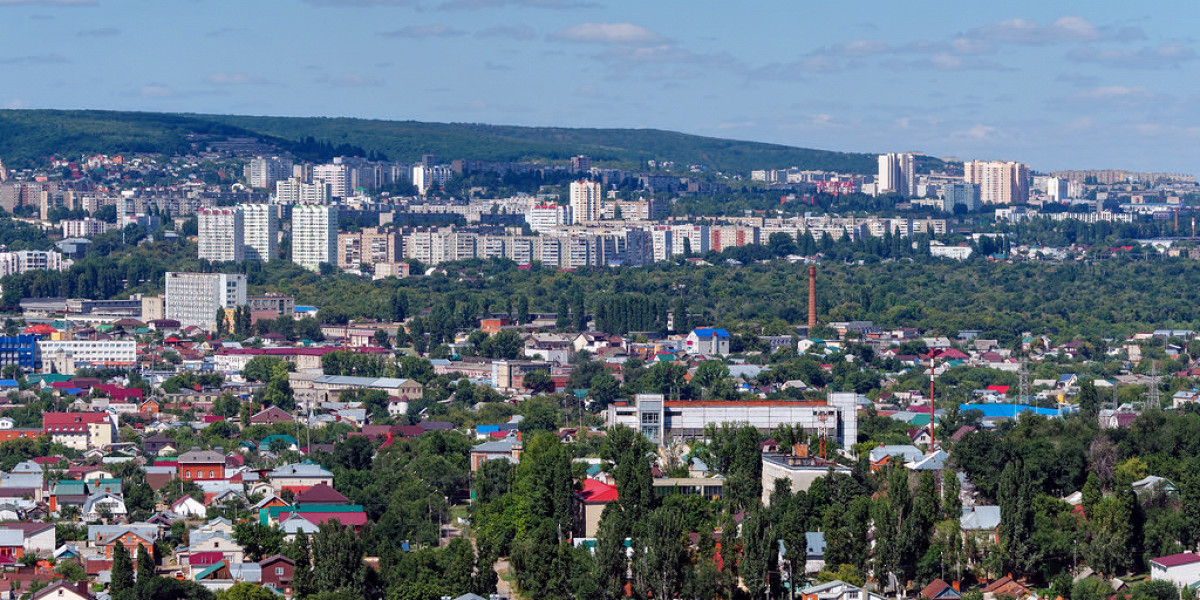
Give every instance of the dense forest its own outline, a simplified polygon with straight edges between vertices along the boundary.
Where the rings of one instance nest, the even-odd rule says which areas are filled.
[[[416,161],[424,154],[435,154],[447,161],[459,158],[490,161],[564,162],[576,154],[590,155],[595,164],[644,169],[647,160],[674,161],[679,166],[698,164],[732,173],[747,173],[753,169],[795,167],[867,174],[875,170],[874,155],[815,150],[778,145],[706,137],[651,129],[585,129],[522,127],[458,123],[451,124],[340,118],[312,118],[143,113],[114,111],[0,110],[0,158],[13,167],[32,167],[52,155],[73,157],[93,153],[137,152],[182,155],[192,150],[191,133],[216,138],[246,136],[257,137],[310,160],[322,160],[341,152],[397,161]]]

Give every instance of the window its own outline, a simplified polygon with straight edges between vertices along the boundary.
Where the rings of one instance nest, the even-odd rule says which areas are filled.
[[[276,567],[275,572],[276,576],[283,576],[284,574],[284,568],[282,567]]]
[[[210,469],[209,472],[209,478],[213,478],[214,476],[214,470]]]

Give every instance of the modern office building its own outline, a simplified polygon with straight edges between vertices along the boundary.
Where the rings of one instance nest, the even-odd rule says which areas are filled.
[[[582,180],[570,183],[570,205],[574,223],[590,223],[600,220],[602,208],[602,185],[598,182]]]
[[[890,153],[879,155],[878,164],[877,194],[897,194],[908,196],[915,194],[916,187],[915,168],[915,156],[911,153]]]
[[[0,336],[0,367],[11,365],[16,365],[26,372],[32,372],[38,368],[39,362],[37,343],[39,338],[35,335],[24,334],[13,336]]]
[[[981,204],[1021,204],[1029,201],[1029,170],[1027,165],[1015,162],[991,161],[969,161],[964,164],[964,182],[979,185]]]
[[[182,327],[196,326],[209,331],[216,330],[216,314],[218,309],[229,311],[247,303],[246,277],[242,274],[167,272],[165,290],[165,317],[179,322]]]
[[[321,263],[337,264],[337,239],[339,211],[337,206],[329,205],[299,205],[292,209],[292,261],[306,268],[315,271],[319,269]]]
[[[278,206],[270,204],[244,204],[238,207],[242,215],[244,227],[244,252],[246,260],[265,262],[277,258],[278,254]]]
[[[132,340],[42,340],[37,342],[40,358],[48,364],[52,362],[60,363],[64,360],[75,366],[84,366],[94,368],[128,368],[136,365],[136,342]],[[59,357],[60,352],[64,357]]]
[[[198,257],[209,261],[240,262],[245,259],[244,234],[244,224],[242,211],[231,208],[214,208],[197,211],[198,227]]]

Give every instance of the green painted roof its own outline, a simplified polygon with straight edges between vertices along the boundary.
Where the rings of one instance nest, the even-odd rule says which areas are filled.
[[[196,580],[201,580],[225,566],[225,561],[222,560],[205,569],[199,573],[193,578]]]

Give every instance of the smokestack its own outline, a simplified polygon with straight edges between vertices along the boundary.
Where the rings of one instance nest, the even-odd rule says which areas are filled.
[[[816,328],[817,322],[816,270],[815,265],[809,265],[809,295],[808,318],[808,323],[809,335],[812,336],[812,330]]]

